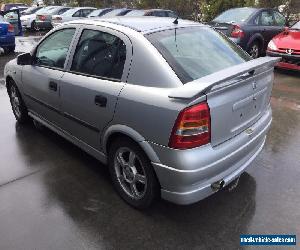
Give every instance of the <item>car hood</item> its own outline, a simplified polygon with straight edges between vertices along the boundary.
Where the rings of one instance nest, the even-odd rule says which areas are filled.
[[[273,38],[273,40],[275,44],[278,48],[282,48],[284,49],[288,48],[289,49],[300,50],[300,31],[298,30],[290,30],[287,32],[283,32]]]

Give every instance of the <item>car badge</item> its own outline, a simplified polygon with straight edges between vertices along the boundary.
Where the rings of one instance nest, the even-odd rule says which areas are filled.
[[[295,51],[291,49],[287,49],[286,52],[286,53],[290,55]]]
[[[247,135],[251,136],[253,134],[254,130],[253,128],[249,128],[245,131]]]

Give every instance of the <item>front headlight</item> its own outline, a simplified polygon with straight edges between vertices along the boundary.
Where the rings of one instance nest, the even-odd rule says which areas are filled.
[[[268,45],[268,49],[273,50],[278,50],[277,46],[276,45],[273,41],[274,40],[271,40]]]

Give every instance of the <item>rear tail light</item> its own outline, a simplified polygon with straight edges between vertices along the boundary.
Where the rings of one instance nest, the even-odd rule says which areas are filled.
[[[13,33],[14,33],[14,26],[11,24],[9,24],[8,27],[8,32]]]
[[[234,38],[243,38],[245,34],[244,33],[244,32],[239,25],[233,25],[233,28],[230,36]]]
[[[196,147],[210,143],[211,138],[210,134],[211,134],[210,116],[210,112],[208,104],[204,102],[191,107],[189,107],[181,111],[178,116],[173,128],[172,133],[170,137],[169,143],[169,147],[177,149],[187,149]]]
[[[37,19],[41,21],[45,21],[46,20],[46,16],[42,15],[37,15]]]

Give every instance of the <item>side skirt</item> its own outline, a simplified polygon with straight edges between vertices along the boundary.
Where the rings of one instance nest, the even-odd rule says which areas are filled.
[[[104,153],[99,151],[82,141],[70,134],[64,130],[58,127],[54,124],[36,114],[31,111],[29,111],[28,115],[45,126],[46,127],[63,137],[80,148],[97,159],[103,164],[107,164],[107,157]]]

